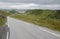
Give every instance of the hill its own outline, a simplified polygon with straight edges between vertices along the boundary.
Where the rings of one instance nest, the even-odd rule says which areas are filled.
[[[60,10],[44,10],[37,9],[33,10],[28,10],[23,14],[16,14],[13,16],[11,16],[11,17],[19,19],[25,21],[36,24],[40,26],[49,28],[50,29],[60,31]]]

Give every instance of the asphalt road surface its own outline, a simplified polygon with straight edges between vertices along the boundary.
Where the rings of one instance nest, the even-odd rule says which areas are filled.
[[[7,32],[9,32],[9,30],[8,25],[4,25],[3,29],[2,27],[2,32],[0,32],[0,39],[6,39],[7,37]]]
[[[8,23],[7,21],[8,25],[8,26],[10,29],[10,35],[9,39],[60,39],[60,36],[56,36],[50,33],[43,31],[39,29],[38,28],[38,27],[32,24],[31,24],[21,21],[8,17]]]

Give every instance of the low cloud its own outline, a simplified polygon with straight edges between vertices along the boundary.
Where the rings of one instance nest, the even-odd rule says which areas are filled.
[[[38,7],[39,5],[38,4],[30,3],[27,4],[23,3],[0,3],[0,8],[9,9],[34,9]]]
[[[60,5],[40,5],[42,4],[38,5],[40,4],[30,3],[26,4],[28,3],[10,3],[0,2],[0,9],[60,9]]]

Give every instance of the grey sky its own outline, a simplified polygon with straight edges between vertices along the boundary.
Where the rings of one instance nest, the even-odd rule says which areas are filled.
[[[39,9],[43,8],[44,10],[44,8],[51,9],[59,9],[60,11],[60,0],[0,0],[0,9]],[[47,5],[46,6],[46,4],[47,4]]]
[[[0,2],[14,2],[25,3],[33,3],[44,4],[60,4],[60,0],[0,0]]]

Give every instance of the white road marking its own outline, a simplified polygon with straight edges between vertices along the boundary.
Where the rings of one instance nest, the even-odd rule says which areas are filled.
[[[42,28],[38,28],[41,30],[49,33],[58,37],[60,37],[60,35],[57,34],[53,32],[48,31],[48,30]]]
[[[10,32],[7,32],[7,36],[6,39],[8,39],[9,33]]]

